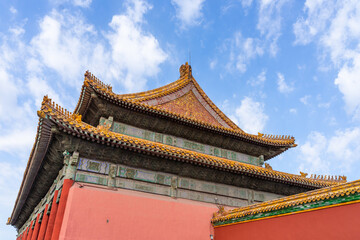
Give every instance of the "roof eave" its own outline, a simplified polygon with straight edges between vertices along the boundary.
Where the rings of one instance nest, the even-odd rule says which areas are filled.
[[[21,210],[26,200],[29,193],[38,171],[45,156],[51,139],[51,126],[53,125],[49,120],[45,121],[40,117],[36,136],[34,146],[32,150],[25,170],[23,179],[19,190],[9,222],[11,225],[15,226]]]

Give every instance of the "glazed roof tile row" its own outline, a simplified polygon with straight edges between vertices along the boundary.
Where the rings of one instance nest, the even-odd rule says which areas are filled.
[[[154,113],[158,113],[175,119],[193,123],[195,125],[225,133],[241,137],[248,140],[268,145],[290,147],[294,147],[296,146],[294,137],[275,135],[271,135],[259,133],[257,135],[246,133],[237,126],[220,111],[212,102],[203,91],[195,80],[190,74],[186,74],[180,77],[180,79],[174,82],[157,89],[134,94],[125,94],[121,95],[113,93],[111,85],[106,85],[89,72],[85,72],[85,80],[77,106],[74,112],[78,112],[81,107],[89,103],[83,100],[87,88],[90,88],[102,96],[120,104]],[[222,126],[218,126],[173,112],[143,103],[143,101],[164,96],[177,91],[191,82],[194,84],[202,96],[224,121],[228,123],[233,128],[227,128]]]
[[[321,201],[327,199],[335,198],[352,194],[360,193],[360,180],[355,181],[338,185],[315,190],[286,197],[244,207],[234,209],[227,212],[221,216],[214,217],[212,220],[213,223],[226,221],[260,213],[264,213],[284,209],[290,207],[301,205],[308,203],[316,202]]]
[[[285,173],[248,164],[230,160],[223,158],[196,152],[189,150],[176,147],[129,136],[123,134],[112,132],[105,128],[101,127],[94,127],[81,121],[81,116],[72,114],[51,102],[51,100],[45,97],[40,111],[38,111],[38,115],[43,118],[47,118],[53,121],[67,132],[71,131],[84,138],[89,139],[95,139],[103,141],[112,145],[120,145],[127,148],[133,148],[161,155],[165,155],[171,158],[178,158],[190,162],[214,168],[225,169],[229,171],[248,174],[291,183],[315,187],[323,187],[339,184],[335,181],[321,180],[308,178],[297,175]]]

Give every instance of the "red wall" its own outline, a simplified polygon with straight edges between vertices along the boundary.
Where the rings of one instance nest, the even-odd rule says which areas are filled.
[[[286,216],[267,219],[215,228],[215,240],[246,239],[256,240],[265,239],[269,240],[274,239],[278,240],[285,239],[299,240],[308,239],[343,239],[360,239],[360,203],[356,203],[354,204],[346,205],[307,212]]]
[[[85,186],[81,188],[75,183],[70,189],[60,234],[60,239],[127,239],[131,240],[142,239],[154,239],[161,240],[184,239],[209,240],[213,230],[210,221],[213,213],[218,210],[216,205],[181,199],[173,199],[169,197],[120,189],[114,191],[104,188],[99,188],[95,186]]]

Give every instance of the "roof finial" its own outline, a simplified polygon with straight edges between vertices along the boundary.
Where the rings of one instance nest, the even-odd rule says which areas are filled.
[[[191,67],[188,63],[187,61],[185,64],[181,65],[180,70],[179,68],[180,74],[180,78],[183,77],[187,76],[190,77],[192,76],[192,72]]]

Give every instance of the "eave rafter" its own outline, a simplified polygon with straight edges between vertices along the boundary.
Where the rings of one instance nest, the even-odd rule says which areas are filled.
[[[113,132],[102,126],[95,127],[81,121],[81,115],[73,114],[54,103],[45,96],[39,115],[51,120],[58,125],[59,129],[69,134],[89,140],[113,146],[114,147],[119,147],[139,152],[142,152],[170,159],[180,160],[198,165],[244,174],[276,181],[286,182],[290,184],[296,184],[314,187],[322,187],[339,184],[338,182],[313,179],[308,178],[297,175],[280,172],[239,162],[226,159],[168,145]]]

